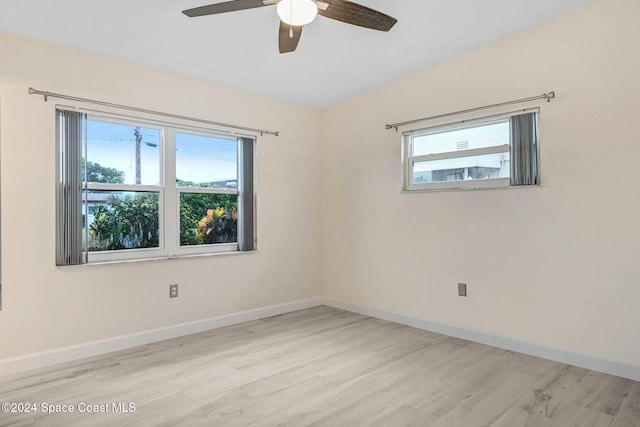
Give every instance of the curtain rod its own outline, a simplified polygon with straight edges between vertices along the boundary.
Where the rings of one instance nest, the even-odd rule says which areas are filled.
[[[549,103],[555,96],[555,91],[550,91],[552,92],[542,94],[542,95],[526,98],[490,105],[453,112],[408,121],[384,125],[386,129],[394,129],[397,131],[399,127],[400,127],[426,121],[473,112],[493,108],[527,102],[540,99],[545,99]]]
[[[151,110],[128,106],[112,103],[77,97],[44,91],[39,90],[29,87],[28,91],[29,95],[41,95],[44,97],[44,101],[47,102],[49,97],[87,103],[126,110],[172,118],[207,124],[210,125],[219,126],[258,133],[261,135],[268,135],[279,136],[279,132],[252,128],[234,125],[195,118]]]

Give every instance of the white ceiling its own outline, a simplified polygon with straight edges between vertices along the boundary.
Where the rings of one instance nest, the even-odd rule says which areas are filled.
[[[397,18],[398,22],[389,33],[373,31],[320,17],[305,27],[296,53],[278,54],[278,19],[274,6],[190,19],[181,10],[219,2],[209,0],[0,0],[0,30],[147,65],[319,109],[327,108],[496,39],[529,27],[592,1],[587,0],[361,0],[357,2]]]

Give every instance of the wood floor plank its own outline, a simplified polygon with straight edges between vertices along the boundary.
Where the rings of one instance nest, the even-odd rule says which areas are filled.
[[[624,401],[619,411],[610,427],[622,427],[636,424],[640,426],[640,382],[633,382],[628,393],[624,398]]]
[[[40,410],[30,413],[0,413],[0,426],[204,426],[373,426],[566,427],[640,427],[640,383],[633,381],[450,337],[328,307],[303,310],[32,371],[0,378],[0,401],[73,406],[76,412],[46,414]],[[76,409],[83,404],[109,407],[106,413],[81,412]],[[131,403],[136,411],[117,412]]]

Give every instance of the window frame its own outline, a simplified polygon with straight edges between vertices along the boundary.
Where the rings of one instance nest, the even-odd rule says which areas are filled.
[[[174,122],[111,112],[57,105],[56,110],[68,110],[85,112],[87,122],[92,120],[135,127],[151,128],[160,131],[159,164],[159,185],[134,184],[88,183],[83,180],[80,187],[84,198],[87,191],[96,190],[118,192],[122,191],[151,192],[158,193],[158,204],[159,244],[157,248],[138,248],[103,251],[90,251],[83,249],[84,264],[108,263],[150,259],[165,259],[208,254],[253,252],[257,250],[257,238],[253,238],[253,248],[248,250],[240,250],[240,242],[191,245],[180,246],[180,193],[232,194],[240,196],[240,188],[232,189],[199,187],[179,187],[176,182],[176,133],[183,133],[234,141],[240,153],[241,138],[252,140],[251,149],[253,153],[251,165],[253,180],[253,201],[251,209],[252,230],[255,237],[256,223],[256,164],[257,135],[226,131],[211,127],[189,125],[188,120]],[[82,151],[85,161],[91,161],[91,157],[87,155],[86,139]],[[236,166],[239,174],[245,163],[238,157]],[[88,206],[84,206],[82,212],[86,219],[88,212]],[[84,227],[82,231],[88,241],[88,227]]]
[[[483,126],[508,121],[510,117],[528,113],[536,113],[536,119],[539,127],[539,108],[529,108],[524,110],[512,111],[488,116],[478,117],[466,120],[445,123],[408,131],[402,133],[402,192],[419,192],[461,190],[471,190],[505,188],[511,188],[510,177],[469,180],[444,181],[424,183],[414,183],[413,178],[413,167],[415,163],[433,160],[452,159],[499,153],[508,153],[511,162],[511,140],[506,144],[473,149],[466,149],[432,154],[413,156],[413,140],[418,137]]]
[[[177,185],[176,174],[177,165],[175,155],[177,144],[177,134],[180,133],[220,139],[235,140],[238,155],[237,164],[237,175],[236,179],[238,183],[241,165],[239,157],[239,143],[238,139],[231,136],[213,132],[193,129],[183,126],[171,128],[173,148],[171,151],[173,159],[173,163],[174,167],[172,171],[173,176],[170,183],[172,190],[172,194],[175,198],[174,207],[175,211],[173,217],[176,221],[175,228],[175,253],[172,255],[192,255],[206,253],[222,253],[239,251],[239,242],[231,243],[223,243],[192,245],[180,245],[180,197],[181,193],[216,194],[232,194],[239,197],[239,188],[231,189],[208,187],[181,187]]]
[[[82,190],[85,195],[91,190],[121,192],[141,192],[158,193],[158,209],[159,239],[157,248],[141,248],[103,251],[85,251],[87,263],[105,262],[143,258],[166,257],[168,253],[165,241],[166,227],[165,209],[166,197],[166,173],[164,157],[166,141],[165,128],[161,125],[132,117],[128,119],[121,117],[112,117],[107,114],[103,115],[95,112],[87,113],[87,121],[97,121],[111,124],[137,127],[150,128],[159,131],[160,138],[159,155],[159,185],[138,184],[96,183],[82,182]],[[90,160],[87,151],[88,136],[83,147],[83,157],[88,164]],[[88,204],[84,205],[83,215],[88,219]],[[84,238],[88,243],[88,227],[84,227]]]

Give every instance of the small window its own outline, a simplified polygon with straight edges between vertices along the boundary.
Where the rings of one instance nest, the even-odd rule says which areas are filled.
[[[403,144],[404,177],[403,188],[408,191],[458,189],[472,189],[505,187],[513,185],[527,185],[539,183],[537,168],[538,149],[537,134],[537,112],[524,114],[519,113],[411,131],[404,134]]]

